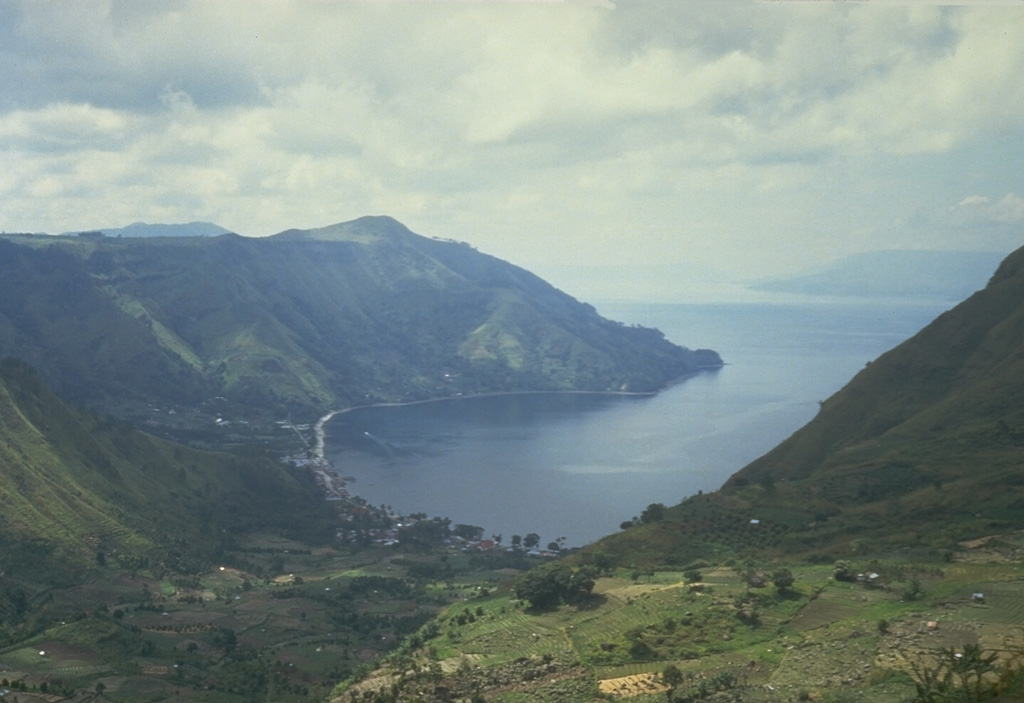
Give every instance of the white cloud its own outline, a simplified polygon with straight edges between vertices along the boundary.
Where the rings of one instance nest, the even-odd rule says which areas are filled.
[[[73,104],[59,103],[34,111],[19,110],[0,115],[0,142],[5,150],[30,151],[72,151],[99,147],[115,148],[123,144],[130,121],[123,115],[115,111],[97,108],[87,104]]]
[[[792,267],[850,250],[947,235],[891,226],[917,212],[936,212],[970,192],[1020,192],[1016,172],[973,157],[982,143],[1024,144],[1024,30],[1018,8],[883,7],[826,3],[616,3],[616,9],[561,3],[173,2],[24,3],[0,8],[0,62],[16,69],[0,75],[0,151],[6,167],[0,182],[0,227],[58,231],[146,221],[211,219],[243,233],[268,234],[293,226],[312,227],[369,213],[390,213],[426,234],[455,237],[526,265],[544,255],[597,263],[702,260],[746,273],[761,266]],[[995,202],[960,203],[972,222],[1020,222],[1020,199],[1009,195]],[[971,183],[948,175],[971,160]]]
[[[993,219],[999,222],[1011,224],[1020,224],[1024,223],[1024,198],[1015,195],[1011,193],[1006,195],[996,203],[992,209]]]
[[[981,205],[984,205],[990,202],[988,197],[980,195],[972,195],[966,197],[957,204],[958,207],[969,207]]]
[[[1008,193],[998,200],[994,201],[984,195],[973,195],[966,197],[949,210],[956,221],[962,223],[972,223],[1018,225],[1024,224],[1024,198],[1012,193]]]

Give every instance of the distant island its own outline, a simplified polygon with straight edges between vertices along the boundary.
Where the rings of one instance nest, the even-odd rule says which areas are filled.
[[[886,250],[857,254],[841,259],[821,268],[790,276],[751,282],[747,287],[759,291],[812,296],[918,299],[943,300],[957,303],[983,287],[1006,253],[974,251]]]

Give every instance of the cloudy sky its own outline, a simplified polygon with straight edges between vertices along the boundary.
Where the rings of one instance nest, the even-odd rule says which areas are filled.
[[[740,2],[573,1],[319,2],[201,0],[0,1],[0,230],[50,233],[150,222],[212,221],[244,235],[264,236],[292,227],[312,228],[371,214],[390,214],[421,234],[458,239],[565,284],[579,271],[630,267],[741,279],[789,273],[855,252],[895,248],[1013,250],[1024,242],[1024,3]]]

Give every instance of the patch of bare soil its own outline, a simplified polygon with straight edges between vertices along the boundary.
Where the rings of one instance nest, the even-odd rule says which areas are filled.
[[[629,697],[666,691],[668,687],[659,682],[659,676],[652,672],[615,678],[599,680],[600,693],[622,697]]]

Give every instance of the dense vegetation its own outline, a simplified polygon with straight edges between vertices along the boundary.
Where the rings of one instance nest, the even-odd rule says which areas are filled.
[[[10,236],[0,239],[0,354],[28,361],[62,396],[108,413],[172,426],[201,411],[208,425],[221,413],[235,420],[261,414],[283,419],[290,410],[297,420],[314,417],[326,408],[497,391],[548,390],[654,391],[679,376],[722,362],[714,352],[690,351],[666,341],[658,331],[614,323],[526,271],[457,243],[420,237],[390,218],[381,217],[260,239],[235,236],[154,238]]]
[[[317,543],[332,538],[336,521],[311,472],[289,468],[259,453],[235,454],[201,452],[136,431],[124,423],[78,411],[57,398],[24,363],[8,359],[0,362],[0,538],[5,548],[0,553],[0,572],[32,583],[82,578],[83,570],[101,560],[130,567],[145,564],[186,571],[208,566],[236,541],[254,529],[273,529]]]

